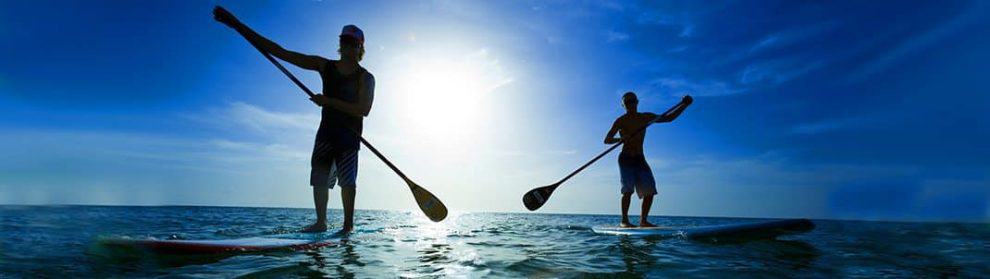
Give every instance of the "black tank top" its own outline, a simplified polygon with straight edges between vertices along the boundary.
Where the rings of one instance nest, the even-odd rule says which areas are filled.
[[[353,116],[329,107],[323,107],[321,121],[315,141],[329,142],[333,148],[350,149],[360,147],[358,137],[361,133],[363,126],[363,117]],[[366,72],[362,66],[349,75],[342,75],[335,66],[336,61],[330,61],[320,73],[323,83],[323,93],[330,98],[334,98],[351,103],[357,103],[361,81]]]

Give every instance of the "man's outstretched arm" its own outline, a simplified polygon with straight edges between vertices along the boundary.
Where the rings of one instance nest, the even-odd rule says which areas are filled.
[[[670,122],[676,119],[689,105],[693,103],[693,98],[688,95],[683,97],[681,102],[674,106],[669,109],[661,115],[659,119],[654,122],[663,123]]]
[[[233,15],[233,14],[218,5],[213,11],[214,19],[230,27],[239,33],[252,44],[256,46],[280,59],[304,69],[313,70],[318,70],[323,67],[327,60],[318,56],[312,55],[307,55],[287,50],[275,43],[259,34],[241,22]]]

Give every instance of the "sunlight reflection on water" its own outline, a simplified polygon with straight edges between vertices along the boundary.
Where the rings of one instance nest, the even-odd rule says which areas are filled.
[[[554,215],[451,212],[446,221],[434,224],[419,212],[357,211],[355,234],[337,245],[314,251],[239,254],[216,257],[156,257],[134,254],[112,255],[94,241],[100,237],[115,236],[196,239],[219,239],[280,234],[310,223],[312,210],[304,209],[188,207],[0,207],[0,275],[58,277],[65,275],[83,277],[209,276],[308,277],[520,277],[546,276],[561,277],[602,276],[662,277],[735,275],[742,276],[862,276],[881,275],[933,277],[946,276],[975,277],[986,274],[990,227],[980,224],[942,224],[830,221],[817,221],[817,230],[780,239],[735,243],[709,243],[676,238],[621,237],[591,233],[591,226],[616,223],[617,216],[593,215]],[[658,217],[651,221],[661,225],[698,225],[754,221],[750,219],[671,217]],[[331,211],[332,224],[340,224],[340,210]]]

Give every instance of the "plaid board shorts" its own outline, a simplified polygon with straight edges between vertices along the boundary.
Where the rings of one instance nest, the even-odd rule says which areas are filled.
[[[336,185],[343,187],[355,187],[358,167],[358,148],[352,148],[346,149],[334,148],[329,142],[323,141],[317,141],[314,145],[311,161],[311,172],[310,185],[314,187],[327,187],[331,189]]]

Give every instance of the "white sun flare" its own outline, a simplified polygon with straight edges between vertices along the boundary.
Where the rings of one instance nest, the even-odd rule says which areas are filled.
[[[402,101],[399,105],[407,135],[413,140],[430,141],[442,140],[448,145],[471,141],[473,136],[486,117],[490,117],[490,104],[485,103],[495,90],[511,81],[502,68],[497,59],[492,58],[488,51],[483,49],[462,54],[452,53],[419,53],[405,57],[405,71],[399,77],[397,84],[402,91]]]

